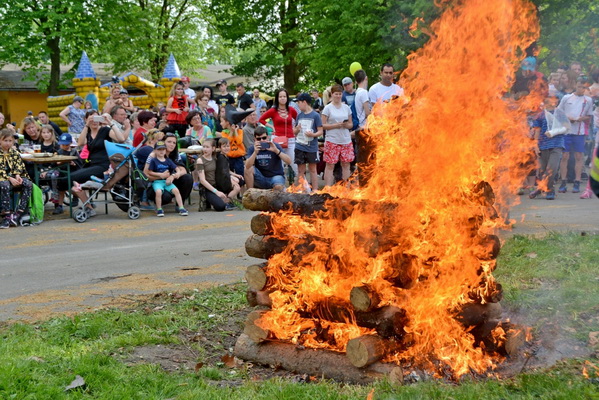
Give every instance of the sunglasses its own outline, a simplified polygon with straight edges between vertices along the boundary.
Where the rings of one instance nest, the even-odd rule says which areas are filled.
[[[177,135],[173,133],[169,133],[171,132],[167,133],[166,132],[165,137],[176,137]]]
[[[256,140],[260,141],[265,140],[269,139],[268,138],[268,136],[263,136],[259,137],[256,137]]]

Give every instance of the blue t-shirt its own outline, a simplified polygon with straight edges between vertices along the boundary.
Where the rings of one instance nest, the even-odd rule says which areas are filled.
[[[300,113],[298,116],[296,122],[296,126],[300,126],[301,129],[296,138],[295,148],[302,151],[312,153],[318,152],[318,139],[313,137],[308,137],[302,134],[303,132],[309,129],[315,133],[322,124],[320,114],[312,110],[309,114]]]
[[[156,158],[152,158],[150,161],[149,166],[149,170],[153,172],[160,173],[164,173],[162,172],[168,171],[172,172],[176,170],[177,166],[171,159],[167,158],[163,161],[161,161]]]
[[[269,150],[260,150],[256,156],[254,166],[261,172],[263,176],[267,177],[271,177],[275,176],[280,175],[284,176],[283,163],[279,156],[273,152]],[[254,151],[254,146],[252,145],[248,150],[246,158],[251,157]],[[283,150],[281,146],[275,143],[275,146],[281,151]]]
[[[563,133],[550,138],[544,134],[548,129],[547,120],[546,120],[544,112],[541,112],[533,122],[531,126],[540,128],[540,132],[538,140],[538,144],[539,150],[544,150],[556,148],[565,148],[565,141]]]

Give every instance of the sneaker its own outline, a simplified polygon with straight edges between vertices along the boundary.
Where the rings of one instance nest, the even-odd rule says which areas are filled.
[[[140,208],[141,210],[150,211],[154,211],[157,209],[154,206],[148,203],[144,204],[142,203],[140,204]]]
[[[533,190],[529,195],[529,198],[532,199],[536,198],[536,197],[542,193],[542,190],[540,189],[535,189],[537,190]]]
[[[59,205],[56,205],[55,208],[52,213],[54,215],[62,214],[64,211],[63,206]]]
[[[10,224],[8,216],[4,217],[0,223],[0,229],[8,229],[10,226]]]
[[[572,193],[580,193],[580,181],[575,181],[573,185]]]
[[[15,213],[11,213],[7,215],[6,218],[11,226],[17,227],[19,223],[20,215],[21,214]]]
[[[31,224],[31,219],[30,214],[26,213],[28,212],[24,212],[15,215],[16,220],[16,224],[17,223],[22,226],[30,226]]]
[[[188,216],[188,211],[184,208],[177,208],[174,210],[180,214],[178,215],[184,216]]]
[[[546,196],[546,200],[555,200],[556,197],[555,192],[556,191],[552,190],[548,192],[547,192]]]
[[[589,199],[593,198],[593,192],[588,188],[587,187],[580,197],[582,199]]]
[[[162,208],[158,209],[157,208],[156,213],[157,217],[164,217],[164,212]]]
[[[93,208],[87,208],[88,217],[95,217],[97,214],[96,210]]]
[[[236,210],[237,208],[234,204],[230,203],[226,203],[225,206],[225,210],[228,211]]]
[[[567,182],[564,180],[562,180],[560,186],[558,190],[559,193],[566,193],[567,191]]]

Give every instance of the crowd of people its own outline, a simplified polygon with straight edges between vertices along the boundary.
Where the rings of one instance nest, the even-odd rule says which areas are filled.
[[[276,90],[271,106],[257,88],[248,93],[242,83],[235,85],[236,97],[228,92],[227,81],[218,81],[215,90],[210,85],[192,90],[188,76],[173,85],[166,105],[161,103],[149,110],[139,110],[133,104],[126,89],[115,83],[101,113],[78,95],[59,115],[68,128],[65,133],[43,111],[25,118],[19,131],[11,124],[4,126],[4,116],[0,114],[0,143],[3,156],[0,168],[0,229],[16,225],[27,211],[27,200],[31,192],[32,167],[20,157],[19,147],[40,145],[44,152],[76,156],[78,160],[71,163],[73,186],[69,188],[60,166],[50,166],[40,177],[51,182],[56,215],[64,212],[63,202],[67,191],[87,205],[89,217],[97,214],[81,186],[95,177],[107,176],[113,167],[103,142],[127,143],[136,147],[137,166],[152,184],[138,195],[142,210],[154,210],[159,218],[164,216],[163,205],[175,199],[177,212],[182,216],[189,215],[184,205],[194,190],[199,192],[200,209],[212,208],[217,211],[236,209],[242,192],[248,188],[284,190],[287,184],[299,183],[306,192],[318,189],[321,173],[326,186],[348,180],[355,165],[357,133],[364,128],[375,103],[403,95],[403,89],[394,82],[396,75],[392,64],[383,64],[380,69],[380,81],[369,87],[367,74],[362,69],[325,89],[321,96],[317,89],[291,97],[286,89]],[[555,199],[554,183],[559,182],[558,192],[567,192],[569,179],[573,182],[572,192],[580,193],[584,167],[597,148],[597,128],[599,121],[599,69],[585,77],[578,62],[550,74],[549,80],[536,70],[536,58],[530,55],[523,62],[509,96],[517,99],[539,89],[545,96],[544,105],[530,114],[531,137],[538,139],[538,167],[531,181],[529,196],[533,198],[545,193],[548,200]],[[581,197],[590,198],[599,181],[599,162],[594,162],[587,187]],[[104,188],[109,190],[130,172],[124,168],[114,172]],[[199,145],[202,150],[198,156],[183,154],[179,149]],[[21,191],[19,204],[11,204],[10,192],[17,188]],[[569,162],[572,157],[574,166],[570,173]]]

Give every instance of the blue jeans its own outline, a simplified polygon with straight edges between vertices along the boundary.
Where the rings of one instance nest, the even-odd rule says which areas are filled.
[[[285,177],[282,175],[276,175],[272,177],[266,177],[262,174],[258,168],[254,167],[254,187],[261,189],[272,189],[276,185],[280,185],[284,187],[285,185]]]

